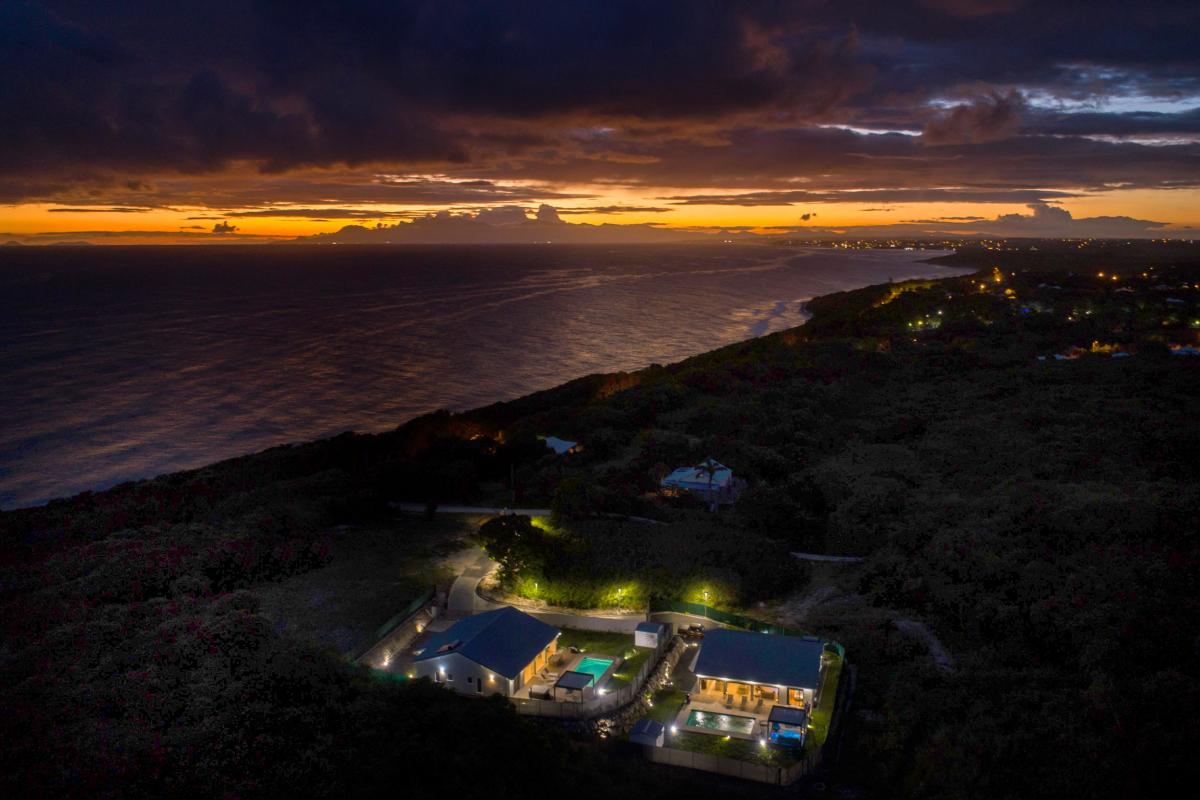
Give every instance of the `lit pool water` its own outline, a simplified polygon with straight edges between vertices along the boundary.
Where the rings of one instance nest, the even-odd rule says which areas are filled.
[[[730,733],[737,733],[745,735],[753,734],[757,724],[756,718],[730,715],[698,710],[692,710],[687,717],[687,726],[700,727]]]
[[[604,673],[613,662],[613,659],[592,657],[584,657],[571,671],[584,673],[592,675],[594,685],[598,683]]]

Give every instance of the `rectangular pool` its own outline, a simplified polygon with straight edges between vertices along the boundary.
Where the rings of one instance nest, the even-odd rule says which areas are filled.
[[[752,717],[745,717],[705,711],[694,709],[688,715],[686,725],[696,727],[706,728],[717,731],[747,735],[753,734],[757,725],[757,720]]]
[[[593,685],[597,685],[607,669],[612,665],[614,659],[584,656],[571,670],[592,675],[593,679]]]

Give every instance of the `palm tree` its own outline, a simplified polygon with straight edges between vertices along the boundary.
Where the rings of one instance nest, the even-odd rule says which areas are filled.
[[[696,468],[708,475],[708,496],[710,508],[714,508],[716,504],[713,497],[713,481],[716,472],[726,468],[717,462],[713,458],[709,457]]]

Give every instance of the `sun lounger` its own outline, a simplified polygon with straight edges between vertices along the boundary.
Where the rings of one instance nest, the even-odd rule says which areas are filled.
[[[760,697],[758,700],[754,710],[757,713],[762,711],[764,706],[764,699]]]
[[[732,709],[733,701],[733,694],[726,694],[725,698],[724,705],[726,709]]]
[[[748,703],[748,697],[743,696],[741,700],[740,709],[744,711],[747,709]]]

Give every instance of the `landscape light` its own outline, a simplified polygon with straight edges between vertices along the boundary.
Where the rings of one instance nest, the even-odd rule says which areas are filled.
[[[678,729],[677,725],[672,724],[674,725],[671,725],[670,731],[672,735],[676,735],[678,733]]]

